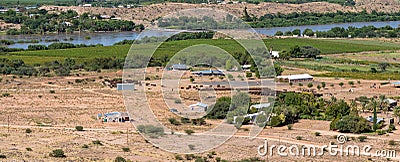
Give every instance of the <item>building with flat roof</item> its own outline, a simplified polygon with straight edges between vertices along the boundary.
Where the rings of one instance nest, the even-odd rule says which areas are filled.
[[[278,76],[277,79],[287,81],[290,83],[291,82],[308,82],[313,81],[313,77],[311,75],[307,74],[298,74],[296,75],[292,75],[282,76]]]

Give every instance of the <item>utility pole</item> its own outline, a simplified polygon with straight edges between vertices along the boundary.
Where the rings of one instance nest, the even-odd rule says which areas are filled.
[[[10,116],[8,114],[7,126],[8,124],[8,134],[10,131],[10,123],[9,125],[10,121]]]
[[[127,144],[127,148],[129,146],[128,141],[129,143],[129,128],[127,128],[127,133],[126,131],[127,137],[127,142],[126,140]]]

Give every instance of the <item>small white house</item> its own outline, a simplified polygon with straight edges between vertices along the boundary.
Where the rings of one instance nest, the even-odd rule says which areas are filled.
[[[105,122],[123,122],[130,121],[129,114],[125,112],[109,112],[111,113],[107,113],[103,115],[103,117],[102,121]]]
[[[134,83],[117,83],[117,89],[118,91],[125,90],[135,90],[135,88]]]
[[[277,79],[281,80],[285,80],[289,82],[289,83],[294,82],[309,82],[313,80],[313,77],[311,75],[307,74],[299,74],[297,75],[293,75],[281,76],[277,76]]]
[[[92,7],[92,4],[85,4],[83,5],[81,6],[83,7]]]
[[[189,104],[189,109],[190,107],[192,111],[207,111],[208,105],[203,103],[198,102],[198,103],[190,105]]]

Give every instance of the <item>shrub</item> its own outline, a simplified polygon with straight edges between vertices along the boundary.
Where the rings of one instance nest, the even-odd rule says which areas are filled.
[[[296,139],[298,140],[302,140],[304,138],[301,136],[297,136]]]
[[[193,134],[195,132],[192,130],[189,129],[185,130],[185,134],[186,133],[189,135]]]
[[[367,136],[359,136],[358,139],[360,142],[364,142],[367,138]]]
[[[115,158],[114,162],[126,162],[126,159],[122,157],[119,156]]]
[[[89,145],[85,144],[81,147],[84,148],[89,148]]]
[[[153,138],[157,138],[159,136],[164,135],[164,131],[163,127],[158,127],[151,125],[141,125],[137,126],[137,128],[140,133],[143,133],[149,135],[149,137]]]
[[[6,158],[6,155],[4,155],[0,154],[0,158]]]
[[[4,93],[3,92],[2,97],[7,97],[11,96],[10,93]]]
[[[293,125],[292,124],[288,124],[290,125],[287,125],[288,130],[292,130]]]
[[[102,146],[103,145],[101,141],[99,140],[95,140],[91,142],[93,143],[93,144]]]
[[[125,152],[130,152],[130,148],[125,148],[125,147],[121,149]]]
[[[181,102],[181,100],[180,99],[176,99],[175,102],[176,104],[180,104]]]
[[[188,145],[188,146],[190,150],[195,150],[195,146],[191,144]]]
[[[247,78],[249,78],[253,76],[253,73],[249,72],[247,72],[246,75]]]
[[[183,160],[183,157],[179,155],[175,155],[175,159],[178,160]]]
[[[53,150],[49,155],[52,157],[56,157],[59,158],[66,157],[63,150],[61,149],[55,149],[57,150]]]
[[[29,128],[28,127],[25,131],[25,133],[32,133],[32,130]]]
[[[392,146],[396,145],[396,142],[393,140],[391,140],[387,143]]]
[[[190,123],[191,122],[189,118],[186,118],[182,117],[181,119],[181,123]]]
[[[30,147],[26,148],[27,151],[33,151],[32,148],[28,148]]]
[[[320,132],[315,132],[315,136],[320,136]]]
[[[170,118],[168,119],[171,124],[176,125],[180,125],[180,122],[178,121],[174,118]]]
[[[75,127],[77,131],[83,131],[84,130],[83,126],[77,126]]]
[[[190,78],[190,82],[192,83],[196,80],[194,78]]]
[[[379,135],[382,135],[386,133],[384,130],[378,130],[375,132]]]
[[[54,94],[56,92],[53,90],[48,91],[52,94]]]

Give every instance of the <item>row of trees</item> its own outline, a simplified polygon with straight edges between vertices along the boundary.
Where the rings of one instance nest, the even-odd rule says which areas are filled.
[[[287,14],[278,13],[274,14],[266,14],[263,16],[257,17],[253,15],[246,14],[247,12],[245,7],[245,11],[243,16],[243,20],[248,21],[251,26],[257,28],[279,27],[288,26],[310,25],[323,24],[341,23],[354,22],[365,22],[388,21],[396,21],[400,20],[400,12],[388,13],[373,11],[369,13],[365,10],[358,12],[344,12],[340,11],[334,12],[321,13],[299,12],[295,12]]]
[[[101,20],[100,15],[89,15],[89,13],[84,13],[78,17],[78,13],[74,11],[70,10],[63,12],[59,14],[53,13],[48,13],[47,11],[42,9],[43,10],[37,10],[26,12],[16,13],[15,11],[11,10],[0,15],[0,19],[8,23],[21,24],[21,29],[11,29],[6,32],[10,35],[25,34],[43,34],[49,32],[65,32],[69,33],[75,31],[130,31],[134,30],[139,31],[144,30],[144,26],[141,24],[137,25],[131,21],[119,20]]]
[[[124,65],[124,59],[122,58],[108,57],[110,58],[96,58],[88,60],[82,63],[77,63],[74,59],[66,58],[63,62],[55,61],[46,63],[42,65],[36,63],[34,66],[26,64],[23,60],[18,59],[16,60],[12,60],[4,58],[0,58],[0,74],[11,74],[23,76],[50,76],[54,75],[61,76],[66,76],[70,75],[71,70],[84,69],[90,71],[95,71],[103,69],[122,69]]]
[[[296,46],[290,48],[289,50],[285,49],[281,50],[279,54],[279,59],[285,60],[289,60],[291,58],[313,58],[313,59],[317,58],[320,54],[321,53],[320,50],[311,46],[303,46],[301,47],[297,45],[294,45]]]
[[[285,31],[287,32],[277,31],[274,36],[290,36],[294,35],[313,36],[325,38],[339,38],[337,37],[344,38],[350,37],[365,38],[380,37],[391,38],[395,38],[400,37],[400,28],[394,28],[390,26],[381,27],[379,28],[372,26],[365,26],[360,28],[352,27],[345,28],[341,27],[335,27],[327,31],[314,31],[311,29],[305,29],[302,33],[300,29],[296,29],[292,31]]]

